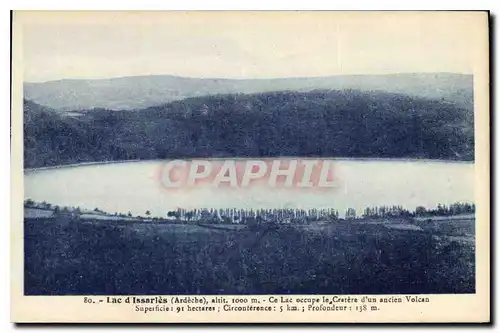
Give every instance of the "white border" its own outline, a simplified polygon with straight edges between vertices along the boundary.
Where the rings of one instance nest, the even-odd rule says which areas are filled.
[[[185,0],[174,3],[166,3],[162,1],[143,0],[139,2],[135,1],[122,1],[108,4],[101,0],[89,0],[82,2],[44,1],[42,6],[40,1],[26,0],[14,1],[4,0],[1,4],[0,27],[2,42],[0,50],[1,62],[5,67],[0,94],[2,105],[0,147],[3,158],[0,162],[2,180],[0,189],[1,201],[0,212],[5,230],[1,233],[4,249],[1,253],[2,265],[5,268],[9,266],[9,233],[8,228],[10,217],[10,140],[9,136],[10,130],[10,82],[8,73],[10,72],[10,9],[42,9],[46,10],[55,9],[71,10],[84,9],[105,10],[118,9],[129,10],[133,9],[140,10],[156,9],[185,10],[193,9],[214,10],[256,9],[261,10],[323,10],[327,9],[344,10],[447,10],[453,9],[462,10],[482,10],[487,9],[491,10],[493,15],[500,13],[500,2],[496,0],[454,1],[438,1],[434,0],[416,1],[404,1],[397,0],[387,1],[353,0],[335,1],[334,5],[324,1],[313,0],[303,1],[281,1],[257,0],[245,2],[225,1],[216,0],[208,2],[200,0]],[[9,332],[16,328],[9,322],[9,293],[10,273],[8,269],[3,269],[0,275],[2,279],[2,321],[2,332]],[[105,328],[89,327],[95,332],[102,332]],[[498,321],[498,306],[495,306],[495,317]],[[437,328],[422,327],[417,329],[433,330]],[[494,151],[498,154],[500,149],[498,143]],[[498,240],[499,233],[497,225],[495,235]],[[493,43],[497,44],[498,34],[496,34]],[[355,329],[359,331],[368,329],[367,327]],[[498,88],[495,87],[494,94],[498,95]],[[51,330],[51,327],[45,327],[41,330]],[[494,125],[498,125],[498,115]],[[169,330],[179,329],[170,326]],[[495,260],[498,265],[498,253]],[[254,329],[263,330],[263,326]],[[330,327],[337,330],[341,327]],[[392,327],[392,329],[399,329],[399,327]],[[495,201],[494,206],[500,202]],[[446,328],[452,330],[456,328]]]

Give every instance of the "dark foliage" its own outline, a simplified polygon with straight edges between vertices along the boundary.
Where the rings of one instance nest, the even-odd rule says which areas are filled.
[[[451,241],[437,241],[428,233],[387,229],[382,226],[347,222],[331,225],[316,232],[306,231],[298,227],[284,227],[261,230],[236,229],[232,231],[195,226],[142,223],[130,225],[105,222],[86,223],[60,218],[56,221],[24,220],[25,270],[24,286],[26,295],[76,295],[103,294],[107,295],[150,294],[387,294],[475,293],[474,246]]]
[[[473,113],[467,109],[462,109],[450,103],[379,92],[339,91],[314,91],[305,93],[293,92],[266,93],[250,95],[221,95],[186,99],[161,106],[138,111],[123,111],[95,110],[84,112],[83,116],[74,117],[56,113],[29,102],[25,101],[25,167],[37,167],[89,161],[105,161],[139,159],[155,159],[205,157],[269,157],[286,156],[331,157],[401,157],[441,159],[474,160]]]

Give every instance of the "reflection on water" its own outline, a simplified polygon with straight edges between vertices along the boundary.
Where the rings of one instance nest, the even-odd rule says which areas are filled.
[[[355,208],[360,214],[366,206],[399,205],[412,210],[419,205],[434,207],[439,203],[448,204],[459,201],[464,202],[474,202],[474,164],[462,162],[384,160],[332,160],[332,164],[338,187],[325,189],[271,188],[264,183],[246,188],[216,188],[208,186],[186,189],[166,190],[162,184],[159,175],[165,162],[159,161],[151,161],[93,165],[52,169],[25,171],[25,198],[30,198],[38,202],[44,201],[61,206],[77,206],[90,209],[97,207],[108,212],[129,212],[143,215],[147,209],[155,216],[165,216],[167,211],[180,207],[185,208],[335,208],[342,212],[349,207]]]

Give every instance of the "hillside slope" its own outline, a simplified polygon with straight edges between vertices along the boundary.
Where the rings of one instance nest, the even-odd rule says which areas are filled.
[[[431,74],[360,75],[307,78],[259,79],[208,79],[188,78],[162,75],[90,80],[63,80],[40,83],[24,83],[24,97],[39,104],[60,110],[80,110],[96,108],[104,108],[116,110],[128,110],[145,108],[187,98],[219,94],[247,93],[257,93],[277,91],[293,91],[304,92],[316,90],[338,90],[351,89],[363,91],[378,91],[403,94],[418,97],[441,100],[453,103],[459,107],[472,109],[473,102],[473,79],[471,75],[437,73]]]
[[[255,94],[221,95],[187,99],[145,109],[140,112],[97,110],[88,111],[79,117],[62,116],[57,112],[44,109],[25,100],[25,167],[35,167],[89,161],[207,157],[266,157],[287,156],[320,157],[400,157],[461,160],[474,160],[473,112],[448,103],[388,93],[370,93],[348,90],[338,91],[288,92]]]

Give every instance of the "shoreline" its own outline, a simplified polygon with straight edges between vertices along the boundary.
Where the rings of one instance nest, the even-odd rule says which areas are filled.
[[[72,168],[88,166],[114,164],[145,162],[162,162],[176,160],[183,160],[187,161],[194,160],[258,160],[281,159],[288,159],[309,160],[313,159],[322,160],[345,161],[363,161],[386,162],[414,162],[437,163],[445,163],[468,164],[474,165],[475,161],[439,159],[409,158],[396,158],[364,157],[308,157],[286,156],[281,156],[277,157],[212,157],[190,158],[155,159],[139,160],[141,159],[127,160],[101,161],[75,163],[33,168],[24,168],[23,171],[25,173],[66,168]]]
[[[88,162],[74,163],[58,165],[44,167],[30,168],[25,168],[24,167],[23,172],[32,172],[48,170],[66,168],[71,168],[89,166],[97,165],[114,164],[131,162],[154,161],[162,161],[160,160],[118,160],[116,161],[102,161]]]

